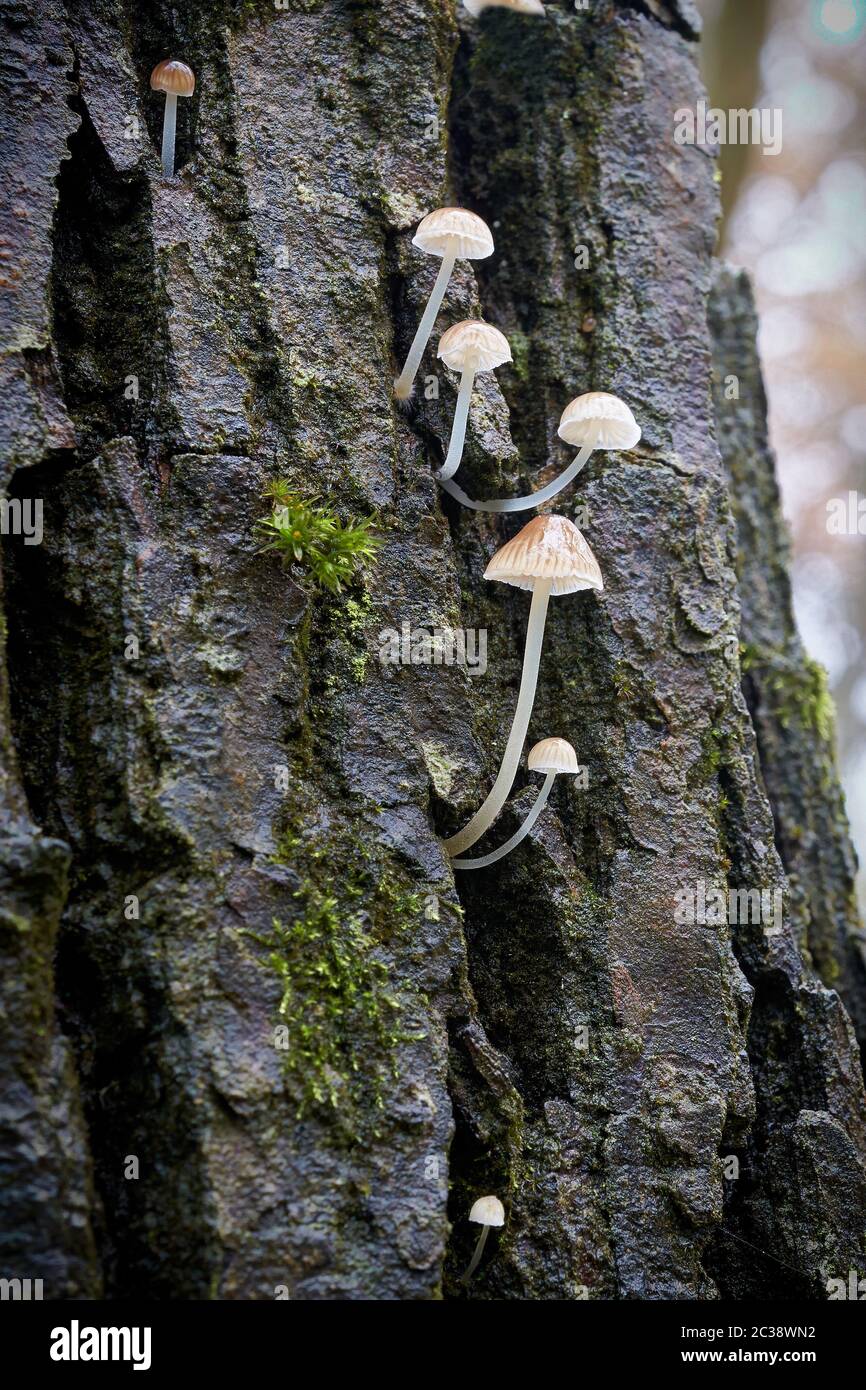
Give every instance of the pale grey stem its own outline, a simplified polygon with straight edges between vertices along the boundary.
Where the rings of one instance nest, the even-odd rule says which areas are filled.
[[[430,337],[450,279],[456,259],[456,247],[443,257],[435,283],[423,315],[419,324],[402,372],[393,385],[397,399],[407,399],[411,394],[415,377],[428,341]]]
[[[452,857],[469,848],[485,833],[504,805],[514,781],[527,731],[534,701],[546,616],[552,580],[537,580],[534,586],[527,631],[521,682],[515,714],[499,772],[490,793],[481,807],[462,830],[443,842],[444,849]]]
[[[539,506],[553,498],[575,478],[585,465],[596,446],[598,427],[593,427],[590,440],[581,449],[574,461],[553,481],[537,491],[520,497],[483,500],[473,500],[454,483],[449,481],[450,475],[444,469],[436,475],[445,490],[465,507],[480,511],[500,513],[520,511]]]
[[[547,774],[545,781],[534,804],[520,828],[499,848],[484,856],[473,859],[452,859],[452,868],[467,870],[484,868],[504,857],[525,838],[538,818],[547,801],[556,776],[555,771]]]
[[[468,367],[462,372],[448,452],[443,467],[436,476],[440,481],[449,480],[459,466],[462,459],[472,391],[475,375],[474,368]]]
[[[165,175],[169,178],[173,177],[174,163],[177,102],[177,97],[175,93],[167,92],[166,97],[162,143],[162,162]]]
[[[461,1279],[461,1284],[467,1284],[471,1278],[479,1263],[483,1254],[489,1232],[491,1228],[485,1224],[480,1234],[470,1263]]]

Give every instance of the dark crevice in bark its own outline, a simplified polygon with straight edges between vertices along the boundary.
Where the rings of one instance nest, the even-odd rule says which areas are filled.
[[[156,305],[149,188],[143,176],[125,178],[115,174],[84,107],[77,101],[82,124],[69,141],[71,158],[63,163],[59,181],[59,201],[54,228],[53,295],[54,340],[57,346],[66,403],[76,428],[79,460],[91,459],[107,440],[128,434],[145,449],[155,393],[155,364],[160,353],[160,315]]]
[[[121,709],[118,675],[127,623],[120,605],[119,572],[122,562],[109,530],[93,468],[68,471],[59,478],[50,465],[17,474],[14,487],[44,496],[46,539],[40,547],[7,546],[9,617],[8,661],[13,733],[31,809],[48,834],[62,835],[71,846],[70,889],[59,930],[55,979],[59,1014],[77,1059],[99,1202],[92,1213],[108,1297],[208,1296],[207,1191],[197,1143],[197,1117],[190,1098],[166,1064],[195,1045],[171,1022],[152,938],[159,926],[147,909],[147,882],[169,869],[180,871],[189,851],[173,836],[142,825],[128,801],[124,770],[116,762],[104,733]],[[141,918],[129,918],[124,909],[130,893],[141,897]],[[167,1216],[169,1205],[182,1198],[183,1224]],[[129,1157],[137,1157],[141,1174],[131,1179],[125,1172]]]

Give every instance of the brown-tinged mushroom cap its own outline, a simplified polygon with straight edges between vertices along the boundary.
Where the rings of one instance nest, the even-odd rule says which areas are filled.
[[[441,337],[437,354],[451,369],[460,372],[471,370],[475,372],[492,370],[502,364],[513,360],[507,339],[498,329],[480,320],[465,320],[451,326]]]
[[[535,744],[528,754],[528,770],[545,773],[568,774],[576,774],[579,770],[577,758],[574,748],[568,741],[558,737],[550,737]]]
[[[193,93],[195,86],[195,76],[190,67],[178,60],[166,59],[157,64],[151,75],[150,84],[152,89],[169,93],[178,96],[190,97]]]
[[[470,1210],[469,1221],[493,1227],[500,1227],[504,1225],[505,1219],[505,1211],[502,1203],[496,1196],[490,1195],[477,1199]]]
[[[485,259],[493,253],[494,245],[492,234],[486,223],[476,214],[461,208],[448,207],[435,210],[422,219],[413,238],[413,244],[428,254],[443,257],[454,250],[460,259]]]
[[[567,518],[556,515],[541,515],[532,520],[494,555],[485,572],[484,578],[504,582],[522,589],[532,590],[539,579],[552,580],[550,593],[559,595],[590,589],[603,590],[601,571],[588,543],[578,528]]]
[[[623,450],[633,448],[641,437],[641,432],[629,407],[615,395],[604,392],[591,392],[582,395],[571,401],[562,414],[558,430],[559,436],[569,444],[581,446],[591,443],[595,449]]]

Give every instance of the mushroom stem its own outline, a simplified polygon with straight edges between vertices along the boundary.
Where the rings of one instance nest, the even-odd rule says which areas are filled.
[[[162,140],[162,162],[165,175],[169,178],[173,177],[174,163],[177,102],[177,94],[173,92],[167,92],[165,105],[163,135]]]
[[[405,400],[411,395],[414,380],[448,285],[456,259],[458,246],[454,241],[449,251],[443,258],[429,299],[423,315],[419,324],[403,369],[394,384],[394,392],[398,399]]]
[[[549,772],[534,804],[520,828],[499,848],[484,856],[473,859],[452,859],[452,868],[466,870],[484,868],[504,857],[524,839],[538,818],[546,803],[557,773]]]
[[[437,475],[440,481],[450,479],[459,466],[462,459],[472,391],[475,377],[475,368],[470,366],[462,372],[449,446],[444,465]]]
[[[590,426],[591,437],[581,449],[574,461],[553,481],[535,492],[515,498],[503,498],[480,501],[472,499],[455,483],[448,481],[451,475],[443,468],[437,476],[446,491],[465,507],[476,510],[497,513],[514,512],[536,507],[552,499],[575,478],[585,465],[595,448],[599,426],[595,424]]]
[[[469,1265],[461,1278],[461,1284],[467,1284],[478,1265],[483,1254],[489,1232],[491,1228],[487,1225],[484,1225],[478,1238],[472,1258]]]
[[[484,803],[462,830],[442,843],[449,856],[454,856],[469,848],[485,833],[504,805],[514,781],[527,731],[534,701],[546,615],[553,580],[541,579],[535,581],[527,629],[521,681],[514,718],[498,775]]]

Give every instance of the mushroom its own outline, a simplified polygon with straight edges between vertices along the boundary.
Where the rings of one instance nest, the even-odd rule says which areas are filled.
[[[191,68],[179,60],[166,59],[156,65],[151,75],[150,85],[153,90],[166,92],[162,146],[162,160],[165,176],[171,178],[174,172],[174,160],[177,100],[178,96],[189,97],[193,94],[195,86],[195,77]]]
[[[464,209],[450,207],[438,209],[428,215],[420,222],[412,243],[426,253],[440,257],[443,261],[402,371],[394,384],[395,395],[401,400],[407,400],[412,392],[415,376],[450,279],[456,259],[482,259],[491,255],[494,249],[492,234],[484,221],[475,214]]]
[[[556,777],[559,773],[576,774],[579,770],[575,750],[566,740],[556,737],[543,740],[534,745],[528,756],[528,770],[546,773],[545,780],[533,806],[519,829],[499,848],[480,858],[451,860],[454,869],[478,869],[486,867],[504,857],[524,839],[538,818],[546,803]]]
[[[445,462],[437,477],[441,480],[449,479],[460,465],[463,450],[473,383],[478,372],[491,370],[512,360],[509,344],[503,334],[491,325],[479,320],[464,320],[450,327],[440,339],[437,355],[450,369],[462,373],[449,446]]]
[[[463,0],[467,11],[474,16],[478,16],[485,8],[498,7],[506,8],[521,13],[541,15],[545,14],[544,6],[540,0]]]
[[[571,482],[582,469],[595,449],[620,450],[633,448],[641,436],[641,431],[627,405],[614,395],[604,392],[590,392],[576,398],[566,408],[561,417],[558,435],[568,443],[579,446],[580,451],[572,463],[554,480],[536,492],[516,498],[479,501],[470,498],[455,483],[444,480],[444,471],[438,475],[444,489],[464,506],[475,510],[493,512],[513,512],[539,506],[549,501]]]
[[[490,1229],[505,1226],[505,1212],[502,1202],[493,1194],[476,1199],[470,1211],[469,1221],[482,1226],[471,1261],[461,1279],[461,1283],[467,1284],[478,1265],[482,1256]]]
[[[549,597],[589,589],[603,590],[603,581],[598,564],[589,545],[577,527],[568,519],[557,515],[545,514],[532,520],[494,555],[485,572],[485,578],[504,582],[532,592],[521,679],[516,709],[499,772],[493,786],[484,803],[463,829],[442,843],[446,851],[452,858],[470,847],[485,833],[503,806],[514,781],[533,706],[546,615]]]

